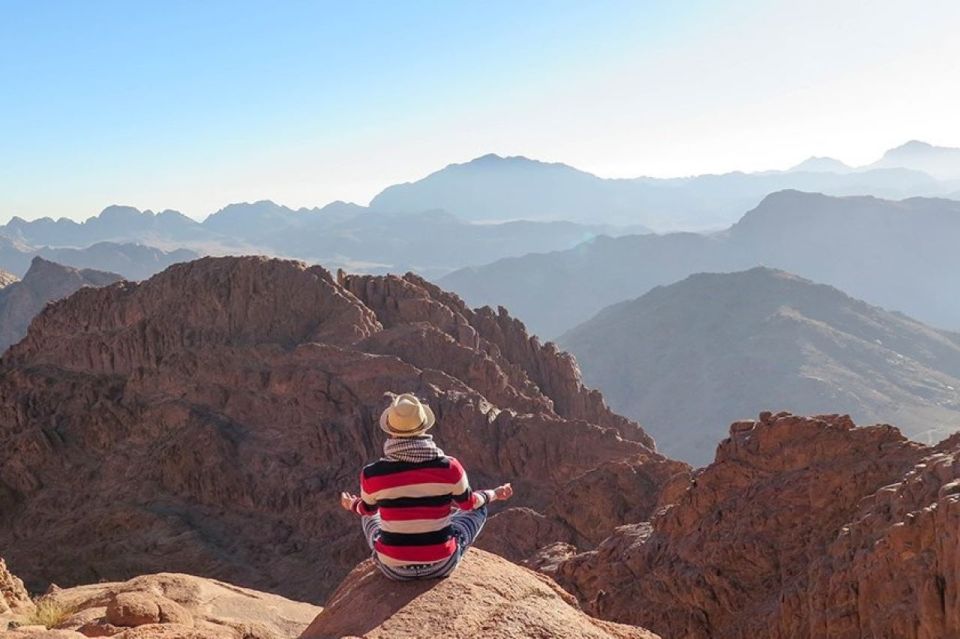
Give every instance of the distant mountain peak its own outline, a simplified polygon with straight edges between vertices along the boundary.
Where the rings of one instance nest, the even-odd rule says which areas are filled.
[[[851,171],[852,167],[837,159],[825,156],[812,156],[787,170],[790,172],[804,172],[843,173]]]
[[[829,196],[819,193],[798,190],[796,189],[783,189],[765,195],[755,209],[762,209],[780,205],[786,202],[821,201],[841,199],[835,196]]]
[[[446,168],[497,168],[501,167],[508,168],[525,167],[548,168],[554,167],[581,173],[586,173],[569,165],[559,162],[548,162],[531,158],[521,155],[501,155],[494,153],[490,153],[477,157],[465,163],[455,163],[450,165]]]
[[[149,211],[141,211],[133,206],[125,205],[119,205],[116,204],[105,207],[98,216],[103,220],[138,217],[146,215],[154,215]]]
[[[26,274],[24,279],[35,277],[40,274],[51,272],[65,272],[76,271],[77,269],[60,264],[37,255],[33,257],[30,267]]]
[[[322,213],[339,212],[349,212],[360,213],[366,211],[366,207],[355,203],[341,200],[335,200],[325,205],[318,210]]]
[[[700,465],[715,453],[713,420],[726,423],[770,407],[786,407],[818,414],[827,410],[850,414],[865,422],[896,420],[908,435],[925,436],[931,426],[929,418],[907,416],[930,404],[936,405],[945,424],[955,423],[960,411],[954,401],[960,367],[960,341],[903,315],[897,315],[852,297],[837,288],[777,269],[759,267],[732,273],[698,273],[670,285],[657,287],[637,298],[609,306],[559,338],[560,346],[574,355],[588,384],[601,390],[614,408],[649,427],[666,454]],[[913,409],[908,411],[891,407],[890,397]],[[937,435],[947,435],[952,429],[946,425]]]
[[[910,169],[926,173],[938,179],[960,179],[960,148],[933,145],[927,142],[914,139],[885,152],[881,159],[874,163],[870,168],[886,168],[897,167]]]
[[[886,152],[887,154],[894,153],[898,151],[904,151],[927,150],[935,148],[939,148],[927,142],[915,139],[907,142]],[[947,147],[938,147],[941,148],[949,148]]]
[[[233,202],[226,205],[213,214],[221,213],[225,211],[241,209],[257,209],[261,210],[286,208],[269,199],[262,199],[251,202],[250,201],[238,202]]]
[[[472,164],[491,163],[501,161],[505,159],[505,157],[495,153],[488,153],[472,160],[467,164]]]

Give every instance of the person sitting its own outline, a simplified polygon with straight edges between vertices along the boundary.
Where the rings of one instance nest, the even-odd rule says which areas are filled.
[[[456,458],[445,455],[427,432],[436,423],[433,411],[413,394],[405,393],[395,397],[379,418],[380,427],[388,436],[383,448],[384,457],[365,466],[360,473],[360,496],[346,492],[341,493],[341,506],[361,516],[362,528],[376,565],[385,576],[397,580],[444,578],[455,569],[482,529],[487,516],[487,505],[495,501],[508,499],[514,494],[510,482],[491,490],[472,491],[464,468]]]

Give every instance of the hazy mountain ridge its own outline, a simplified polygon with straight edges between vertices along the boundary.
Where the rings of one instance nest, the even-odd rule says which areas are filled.
[[[373,209],[410,212],[440,207],[469,220],[542,219],[614,224],[639,223],[659,231],[717,229],[733,223],[746,210],[771,192],[788,189],[815,191],[837,196],[866,194],[895,199],[916,196],[940,196],[957,191],[957,185],[949,181],[960,177],[960,150],[913,142],[887,152],[883,159],[871,165],[852,168],[833,158],[813,157],[786,171],[738,172],[663,179],[645,177],[625,179],[602,178],[562,163],[547,163],[520,156],[501,157],[492,153],[464,163],[450,165],[419,180],[387,187],[370,202]],[[926,169],[935,170],[936,176],[929,175]],[[912,153],[899,151],[909,147]]]
[[[267,200],[230,204],[199,221],[173,210],[153,211],[115,205],[82,222],[46,217],[29,221],[16,216],[0,228],[0,233],[32,245],[82,247],[100,241],[141,241],[165,248],[176,242],[223,248],[262,243],[267,236],[280,251],[285,231],[316,232],[373,211],[393,215],[445,210],[465,221],[497,222],[522,220],[561,220],[596,225],[630,226],[636,232],[654,227],[661,231],[716,229],[734,223],[741,213],[770,192],[787,189],[818,191],[834,195],[871,195],[890,198],[956,195],[960,190],[960,150],[912,141],[886,152],[879,161],[855,168],[831,157],[814,156],[786,170],[744,171],[665,178],[604,178],[563,163],[541,161],[521,156],[484,155],[467,162],[450,164],[418,180],[388,186],[373,198],[369,207],[337,200],[321,207],[295,209]]]
[[[655,286],[669,284],[695,273],[738,271],[761,265],[779,268],[835,287],[870,303],[906,313],[938,328],[960,327],[960,301],[948,292],[955,290],[955,273],[960,272],[960,256],[954,248],[960,243],[960,201],[918,198],[894,202],[870,197],[836,197],[785,190],[768,196],[729,230],[712,235],[678,234],[598,238],[570,250],[498,261],[482,267],[462,269],[440,279],[442,285],[459,293],[472,305],[505,305],[541,337],[552,338],[584,321],[607,305],[642,295]]]
[[[667,454],[698,465],[709,463],[726,424],[772,408],[812,414],[847,413],[860,423],[894,423],[908,436],[931,444],[960,429],[960,335],[931,328],[909,317],[866,304],[835,289],[780,271],[760,267],[730,274],[698,274],[666,287],[657,287],[639,298],[610,306],[557,339],[560,346],[575,355],[587,383],[601,390],[613,409],[644,424]]]
[[[837,159],[824,156],[811,156],[811,157],[792,167],[787,171],[796,172],[800,171],[845,173],[855,170],[854,168]]]
[[[118,273],[127,279],[136,280],[143,279],[152,275],[175,263],[195,259],[199,255],[192,251],[184,249],[165,251],[154,247],[129,243],[99,242],[85,248],[67,248],[33,247],[0,234],[0,268],[15,274],[25,274],[36,256],[42,257],[50,261],[76,268],[86,268]]]
[[[447,212],[437,209],[407,214],[391,214],[350,203],[336,201],[321,208],[294,209],[266,200],[252,203],[230,204],[200,223],[172,210],[158,214],[129,207],[113,206],[81,223],[45,218],[29,222],[16,218],[0,229],[0,233],[24,245],[62,246],[57,251],[86,247],[89,242],[117,241],[143,243],[160,248],[183,247],[192,252],[190,256],[262,253],[301,259],[358,272],[416,271],[428,276],[438,276],[464,266],[482,263],[512,255],[569,248],[599,234],[619,235],[648,231],[644,228],[521,220],[491,224],[468,223]]]
[[[902,145],[887,151],[881,159],[868,166],[872,168],[907,167],[915,170],[922,171],[938,179],[955,180],[960,179],[960,148],[956,148],[936,146],[922,141],[912,140]]]
[[[28,244],[56,247],[67,247],[80,248],[102,241],[143,241],[153,237],[176,241],[196,240],[196,234],[203,231],[201,224],[177,211],[167,210],[157,213],[148,210],[142,211],[130,206],[110,205],[97,215],[80,222],[65,218],[54,219],[46,217],[28,221],[16,216],[0,228],[0,233]]]

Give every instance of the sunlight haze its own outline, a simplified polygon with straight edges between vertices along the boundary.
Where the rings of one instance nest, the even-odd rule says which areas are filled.
[[[0,220],[46,216],[84,219],[115,203],[156,210],[175,209],[200,220],[230,202],[270,199],[293,207],[322,205],[337,199],[364,204],[389,184],[416,180],[449,164],[492,153],[562,162],[604,177],[671,176],[787,168],[812,155],[829,155],[852,165],[870,164],[887,149],[913,139],[960,147],[960,83],[955,82],[960,51],[960,2],[897,2],[559,2],[466,4],[441,2],[291,3],[282,13],[266,2],[190,2],[162,3],[41,3],[2,1],[0,23]]]

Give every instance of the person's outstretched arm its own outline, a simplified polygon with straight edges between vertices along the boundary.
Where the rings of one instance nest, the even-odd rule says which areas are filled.
[[[478,509],[494,501],[509,499],[514,494],[511,484],[507,483],[491,490],[472,491],[466,472],[457,460],[451,458],[451,470],[459,475],[452,491],[452,497],[458,508],[462,510],[471,510]]]
[[[345,491],[340,493],[340,503],[342,508],[362,516],[370,516],[376,513],[378,508],[377,504],[368,504],[360,497]]]
[[[377,502],[366,490],[364,484],[365,477],[361,471],[361,493],[359,497],[348,492],[342,492],[340,498],[341,505],[344,509],[352,511],[361,516],[372,516],[377,512],[378,508]]]

